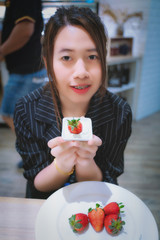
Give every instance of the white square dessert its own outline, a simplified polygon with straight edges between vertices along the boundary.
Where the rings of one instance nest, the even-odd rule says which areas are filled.
[[[92,122],[90,118],[81,117],[77,118],[69,117],[65,117],[64,119],[63,117],[62,124],[62,137],[64,140],[68,140],[68,141],[72,140],[83,141],[87,141],[91,139],[92,139],[93,134],[92,131]],[[68,119],[69,121],[74,120],[78,120],[78,118],[80,123],[81,121],[82,127],[82,131],[79,133],[77,134],[73,133],[72,134],[68,128]]]

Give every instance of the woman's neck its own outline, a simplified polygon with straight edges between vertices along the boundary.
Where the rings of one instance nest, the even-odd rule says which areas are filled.
[[[83,104],[79,105],[81,104],[78,104],[74,106],[70,106],[63,104],[62,109],[63,118],[64,117],[78,117],[85,116],[87,112],[88,108],[88,104],[87,106]]]

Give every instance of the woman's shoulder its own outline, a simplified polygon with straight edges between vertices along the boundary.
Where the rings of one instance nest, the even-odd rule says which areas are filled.
[[[14,120],[15,127],[18,127],[23,125],[23,129],[25,127],[27,127],[27,129],[32,129],[33,132],[34,128],[33,126],[38,123],[37,119],[42,121],[46,116],[48,112],[48,109],[52,109],[50,110],[51,114],[51,118],[53,114],[53,110],[52,97],[51,92],[48,90],[50,89],[45,86],[43,87],[37,88],[37,89],[32,92],[31,92],[25,96],[24,96],[17,101],[15,108],[13,120]]]
[[[26,104],[25,105],[34,103],[39,101],[40,99],[44,98],[45,95],[50,96],[50,91],[48,87],[47,86],[43,86],[39,88],[38,88],[33,91],[22,97],[18,100],[16,105],[19,105],[24,104],[22,105]]]
[[[128,109],[130,112],[131,110],[129,103],[128,104],[127,99],[124,98],[111,92],[107,90],[105,95],[104,99],[107,99],[109,101],[113,108],[125,110],[126,109]]]
[[[38,106],[43,105],[49,106],[48,105],[48,103],[53,101],[51,101],[52,98],[51,93],[48,87],[47,86],[43,86],[43,87],[38,88],[35,90],[29,93],[25,96],[21,97],[17,102],[15,108],[14,114],[14,118],[16,118],[17,115],[21,115],[24,119],[27,116],[32,115],[34,114],[35,116],[35,112]]]
[[[132,111],[130,106],[126,99],[111,92],[107,90],[105,95],[104,98],[103,104],[105,104],[106,108],[108,108],[112,109],[112,112],[116,119],[121,119],[122,123],[125,119],[130,118],[132,119]]]
[[[106,90],[105,94],[102,99],[99,95],[94,95],[93,99],[91,101],[90,107],[88,112],[87,115],[87,116],[91,118],[92,120],[93,125],[97,127],[98,126],[108,124],[109,122],[111,123],[115,121],[116,123],[121,124],[127,119],[132,119],[132,112],[130,107],[126,100],[117,95],[114,94]]]

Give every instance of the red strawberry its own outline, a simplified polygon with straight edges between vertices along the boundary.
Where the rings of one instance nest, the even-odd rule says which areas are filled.
[[[121,211],[121,208],[122,208],[125,206],[121,204],[123,203],[119,203],[119,204],[116,202],[112,202],[108,204],[102,209],[104,209],[105,215],[114,214],[115,214],[119,215],[120,213],[121,212],[121,213],[125,211]]]
[[[81,124],[80,119],[71,119],[73,120],[68,120],[68,128],[70,132],[74,134],[78,134],[82,132],[82,122]]]
[[[100,206],[99,204],[96,204],[96,208],[95,209],[89,208],[88,211],[88,217],[91,224],[95,231],[98,232],[102,230],[104,225],[104,219],[105,215],[104,211]]]
[[[106,215],[104,221],[104,225],[106,229],[109,234],[114,235],[118,234],[122,229],[124,224],[126,223],[120,219],[122,218],[116,215],[118,214],[109,214],[111,215]]]
[[[89,222],[88,220],[88,216],[86,214],[80,213],[79,213],[72,215],[69,219],[69,223],[73,229],[74,232],[80,232],[84,230],[87,226]]]

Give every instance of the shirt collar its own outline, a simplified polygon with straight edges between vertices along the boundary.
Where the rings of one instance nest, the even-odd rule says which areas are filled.
[[[51,92],[49,85],[46,85],[42,90],[41,98],[39,99],[38,104],[36,108],[35,117],[36,120],[40,120],[38,121],[49,123],[47,124],[57,123],[56,121],[56,117],[54,107],[53,100]]]

